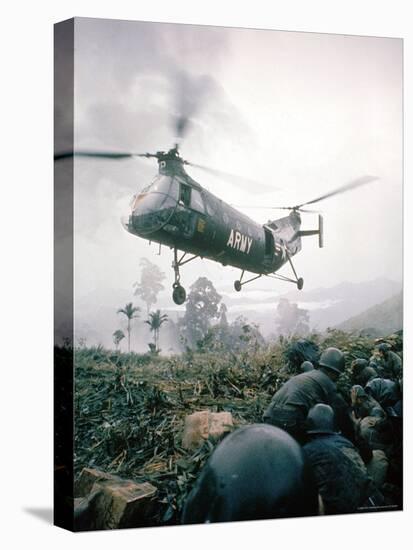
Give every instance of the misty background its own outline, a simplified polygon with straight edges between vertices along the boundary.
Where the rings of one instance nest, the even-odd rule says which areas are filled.
[[[305,279],[303,292],[286,283],[264,278],[244,287],[240,294],[232,289],[240,271],[205,260],[196,261],[181,268],[181,280],[187,291],[201,274],[211,280],[227,306],[227,316],[230,321],[242,314],[250,322],[258,323],[265,337],[276,333],[275,314],[280,298],[286,298],[309,311],[311,328],[320,330],[335,326],[401,293],[402,279],[402,41],[398,39],[226,28],[77,18],[75,24],[75,148],[127,151],[142,153],[169,149],[175,142],[174,122],[184,114],[191,119],[180,149],[183,158],[267,184],[265,191],[230,180],[222,180],[190,167],[187,172],[201,184],[260,223],[283,216],[282,211],[256,207],[292,205],[309,200],[366,173],[380,178],[377,182],[319,204],[324,216],[324,249],[318,249],[317,237],[304,239],[302,252],[294,258],[296,272]],[[132,348],[144,352],[151,335],[144,323],[146,307],[134,294],[133,282],[139,281],[141,257],[157,264],[167,277],[155,307],[175,320],[186,311],[172,302],[172,250],[153,244],[129,234],[121,227],[120,217],[127,214],[131,196],[148,184],[157,172],[157,162],[147,159],[115,161],[77,158],[74,169],[75,335],[89,344],[112,346],[112,333],[125,323],[116,312],[129,301],[142,308],[140,319],[136,320]],[[302,214],[303,230],[317,227],[316,214]],[[161,346],[167,352],[174,344],[167,340],[167,322]]]

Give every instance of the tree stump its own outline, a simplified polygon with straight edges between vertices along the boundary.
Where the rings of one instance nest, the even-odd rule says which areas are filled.
[[[149,483],[137,483],[132,480],[124,480],[119,477],[96,470],[84,469],[81,474],[77,487],[78,494],[83,491],[83,499],[77,498],[75,502],[75,530],[93,530],[127,528],[148,525],[148,519],[153,511],[154,499],[157,489]]]

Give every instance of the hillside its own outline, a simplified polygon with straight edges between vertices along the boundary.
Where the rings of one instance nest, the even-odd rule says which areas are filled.
[[[284,294],[273,296],[269,293],[264,293],[253,300],[249,300],[245,294],[225,299],[228,306],[228,320],[235,318],[234,309],[237,315],[242,314],[251,322],[258,323],[264,336],[268,337],[275,329],[275,311],[280,298],[285,298],[296,304],[301,308],[309,311],[311,329],[322,332],[329,327],[333,327],[363,313],[368,309],[394,296],[401,291],[401,284],[384,278],[355,283],[346,282],[330,287],[323,287],[307,291],[292,290]]]
[[[379,304],[369,308],[358,315],[352,317],[336,326],[335,328],[349,332],[367,331],[373,335],[382,336],[396,331],[402,329],[403,325],[403,293],[401,292]]]

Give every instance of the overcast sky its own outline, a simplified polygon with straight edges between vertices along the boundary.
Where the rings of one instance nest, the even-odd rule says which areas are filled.
[[[343,281],[359,282],[382,277],[402,281],[402,43],[400,39],[241,29],[86,19],[75,19],[75,147],[144,152],[168,149],[174,142],[173,119],[177,114],[190,114],[192,123],[180,150],[185,159],[264,182],[274,190],[265,193],[191,169],[190,175],[224,200],[234,205],[277,206],[305,202],[366,173],[378,177],[380,181],[319,204],[324,216],[325,248],[319,250],[316,237],[303,240],[303,250],[295,259],[296,271],[305,279],[305,289],[334,285]],[[173,280],[171,265],[172,252],[166,249],[157,257],[158,247],[125,232],[119,218],[127,213],[130,196],[149,182],[158,170],[154,160],[107,161],[77,158],[75,165],[75,295],[84,312],[106,297],[111,304],[132,294],[132,283],[139,277],[139,259],[145,256],[165,270],[168,296]],[[200,274],[208,276],[219,290],[229,293],[239,271],[205,260],[182,267],[181,278],[187,289]],[[287,283],[262,279],[242,292],[272,289],[275,296],[291,290]],[[242,208],[244,212],[261,223],[282,216],[282,211]],[[316,227],[317,215],[303,214],[303,229]]]

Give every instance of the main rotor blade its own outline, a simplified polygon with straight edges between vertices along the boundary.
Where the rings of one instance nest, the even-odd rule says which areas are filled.
[[[267,206],[263,206],[243,205],[231,205],[237,208],[256,209],[261,209],[266,210],[271,209],[271,210],[275,209],[282,210],[298,210],[297,207],[285,207]],[[300,212],[309,213],[314,213],[318,214],[322,212],[321,210],[303,209],[299,209]]]
[[[232,182],[237,185],[241,184],[254,190],[258,188],[263,192],[268,192],[278,190],[279,188],[270,186],[254,180],[215,169],[205,166],[186,161],[184,161],[184,164],[197,168],[209,173],[214,176],[222,178]]]
[[[297,209],[301,209],[301,207],[311,204],[314,204],[330,197],[341,194],[361,186],[372,182],[378,180],[378,177],[370,176],[366,175],[356,179],[325,194],[310,201],[305,202],[295,207]]]
[[[176,113],[173,117],[173,127],[176,140],[179,145],[188,132],[195,118],[199,113],[206,102],[215,91],[217,86],[214,80],[209,75],[204,75],[196,77],[183,70],[171,73],[171,81],[173,85],[174,99]]]
[[[148,153],[141,154],[139,153],[115,152],[107,151],[89,151],[86,150],[82,151],[64,151],[60,153],[56,153],[54,156],[54,160],[60,160],[73,157],[88,157],[95,158],[112,159],[116,160],[128,158],[139,157],[155,157],[156,155]]]

